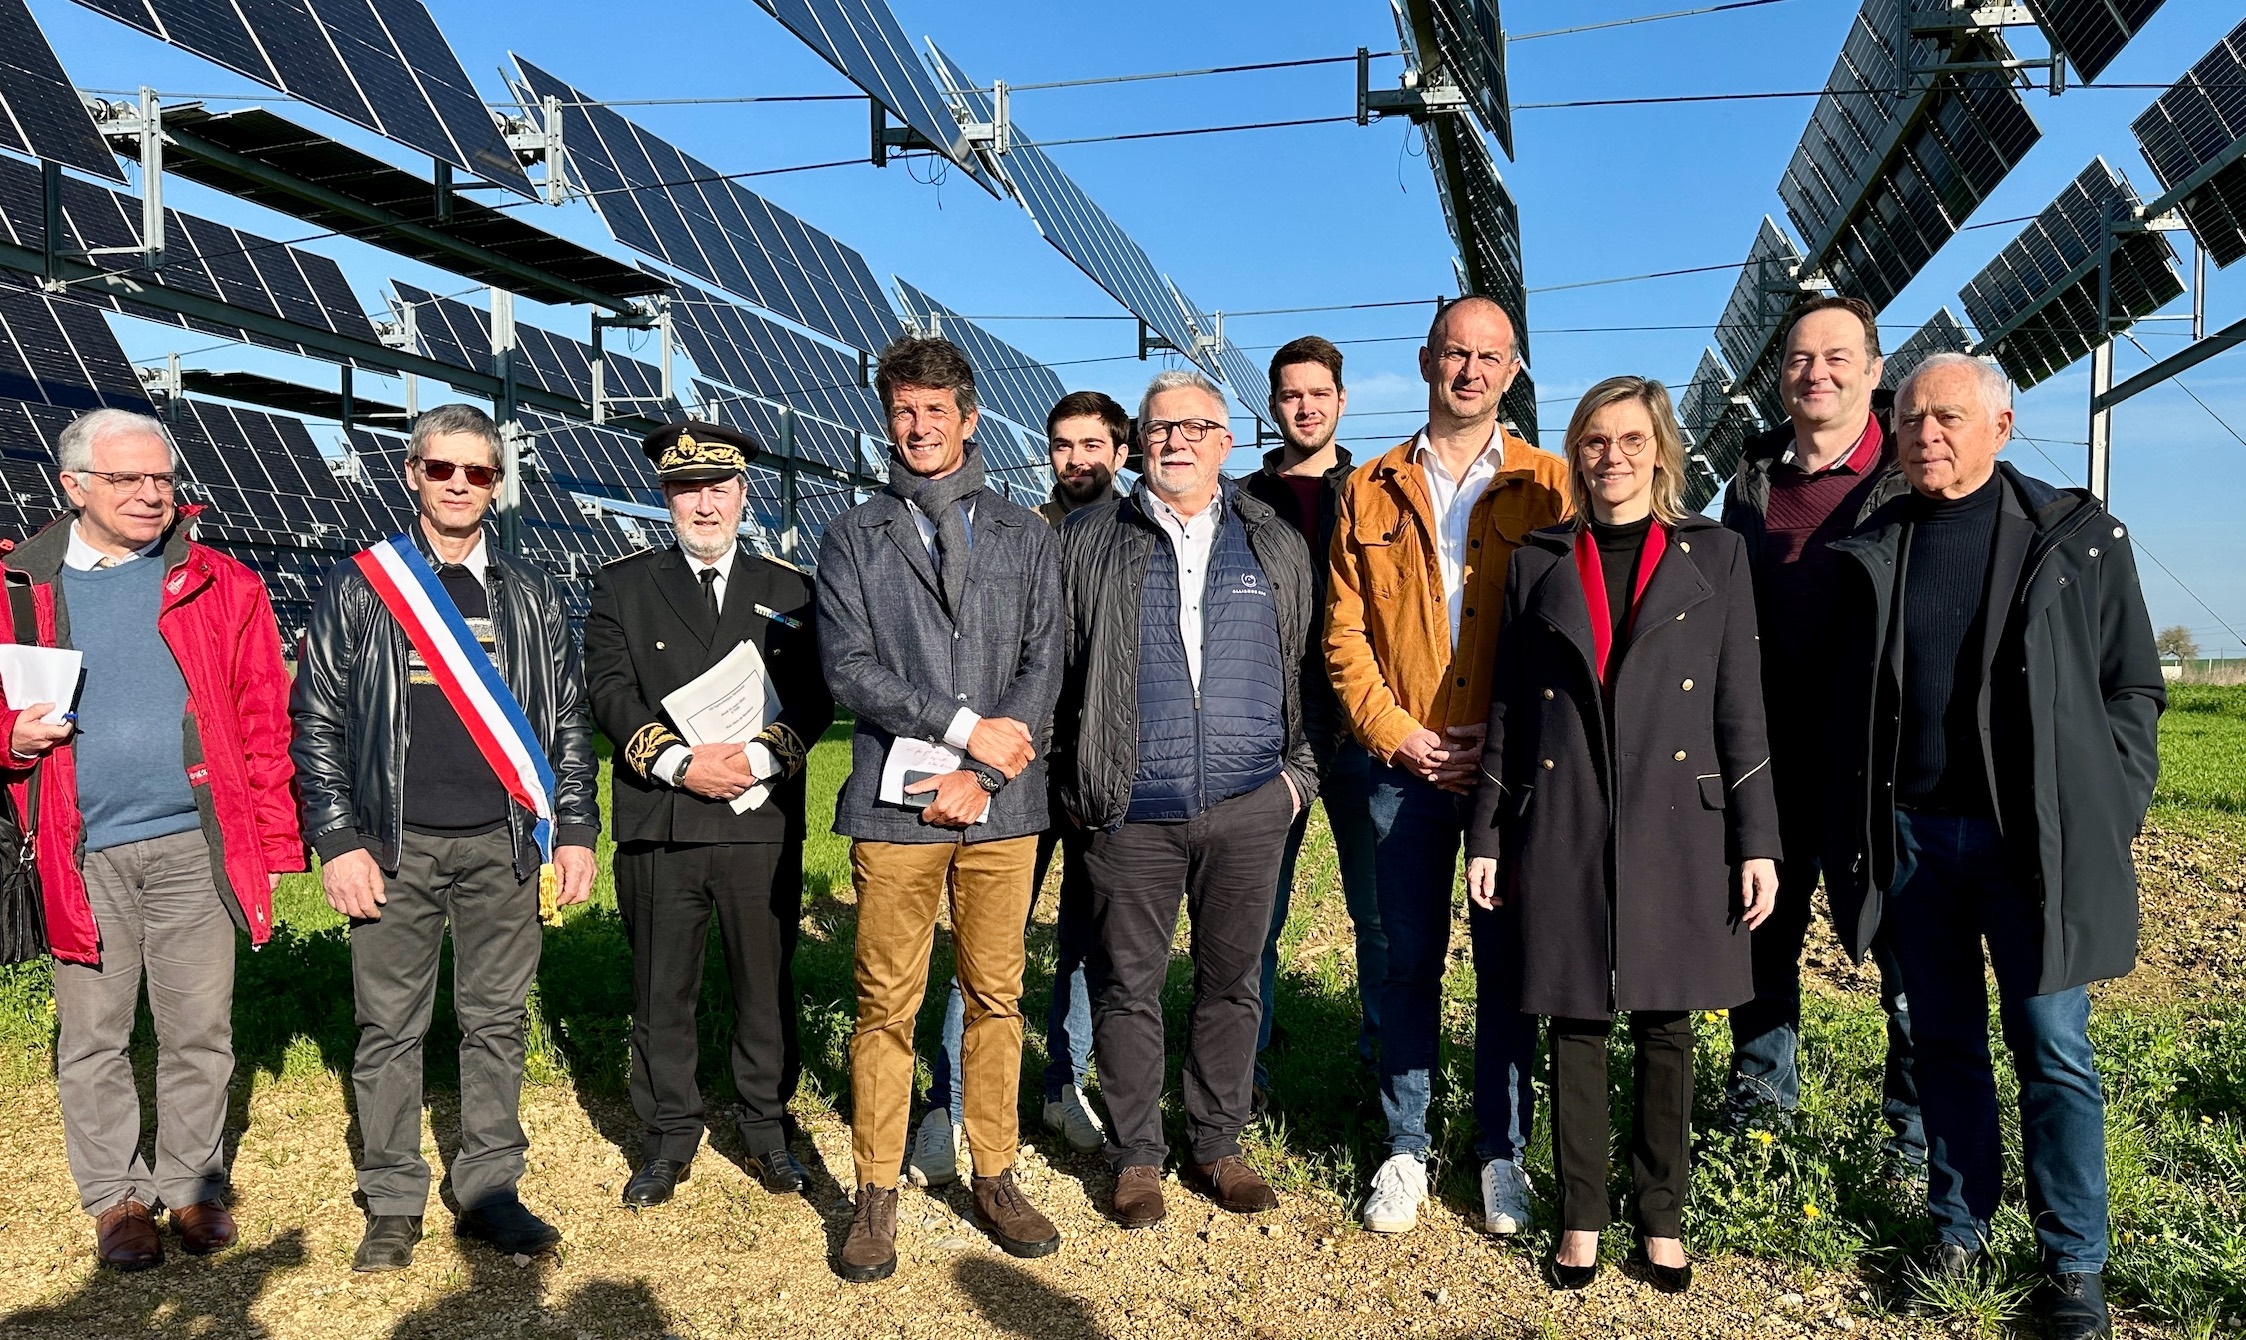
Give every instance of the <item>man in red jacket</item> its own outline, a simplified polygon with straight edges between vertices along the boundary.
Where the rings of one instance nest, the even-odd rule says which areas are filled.
[[[282,873],[306,869],[288,753],[287,681],[275,618],[260,580],[239,563],[188,539],[176,498],[176,452],[159,420],[110,408],[83,415],[59,437],[58,472],[74,510],[5,556],[10,638],[81,651],[84,666],[73,713],[52,720],[57,703],[0,712],[17,812],[36,815],[36,857],[55,968],[58,1081],[69,1161],[85,1210],[96,1218],[99,1262],[118,1271],[155,1267],[164,1255],[151,1207],[162,1203],[186,1253],[202,1256],[233,1244],[237,1230],[225,1206],[224,1118],[232,1068],[231,1011],[237,929],[263,944],[272,931],[272,891]],[[158,1129],[153,1168],[140,1154],[141,1110],[128,1048],[144,974],[158,1042]],[[36,638],[13,629],[17,609],[36,621]]]

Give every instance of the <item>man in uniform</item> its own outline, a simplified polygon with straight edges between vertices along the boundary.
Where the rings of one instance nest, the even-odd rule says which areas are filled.
[[[621,1197],[633,1209],[662,1204],[686,1176],[704,1131],[696,1022],[710,918],[717,916],[735,1008],[731,1074],[744,1108],[739,1127],[753,1174],[775,1195],[801,1191],[807,1174],[787,1147],[786,1109],[799,1080],[798,1003],[791,972],[800,919],[805,765],[808,753],[832,719],[832,704],[819,669],[810,578],[743,546],[738,532],[746,502],[745,470],[759,449],[752,440],[720,425],[690,420],[662,428],[646,439],[679,542],[675,548],[645,551],[606,566],[595,579],[584,634],[588,688],[595,723],[619,745],[612,798],[618,907],[633,954],[632,1102],[645,1131],[640,1164]],[[666,697],[719,664],[746,642],[760,658],[779,713],[748,741],[687,743],[664,707]]]

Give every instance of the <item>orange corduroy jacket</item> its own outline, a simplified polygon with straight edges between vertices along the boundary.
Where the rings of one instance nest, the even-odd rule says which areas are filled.
[[[1423,469],[1414,458],[1415,440],[1404,442],[1353,472],[1342,489],[1330,555],[1331,577],[1324,643],[1328,672],[1355,736],[1376,759],[1386,762],[1413,732],[1486,721],[1507,568],[1512,553],[1531,531],[1557,523],[1567,515],[1566,465],[1561,458],[1506,433],[1502,465],[1471,511],[1460,636],[1454,651],[1438,557],[1434,510]]]

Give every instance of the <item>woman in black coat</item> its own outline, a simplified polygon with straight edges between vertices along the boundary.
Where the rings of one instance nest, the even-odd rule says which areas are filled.
[[[1691,1011],[1738,1006],[1753,997],[1749,931],[1769,915],[1777,890],[1778,823],[1768,759],[1752,586],[1739,537],[1682,506],[1683,445],[1666,390],[1657,381],[1617,376],[1584,395],[1567,431],[1574,520],[1536,533],[1512,556],[1482,772],[1467,841],[1472,917],[1511,919],[1510,933],[1475,937],[1518,954],[1519,1009],[1550,1017],[1555,1161],[1563,1231],[1552,1261],[1556,1282],[1579,1289],[1597,1273],[1598,1234],[1607,1224],[1608,1089],[1605,1045],[1616,1013],[1628,1013],[1636,1055],[1636,1114],[1630,1151],[1638,1262],[1656,1286],[1672,1293],[1690,1286],[1679,1226],[1689,1183],[1689,1121],[1693,1084]],[[1479,980],[1492,990],[1508,974],[1477,958]]]

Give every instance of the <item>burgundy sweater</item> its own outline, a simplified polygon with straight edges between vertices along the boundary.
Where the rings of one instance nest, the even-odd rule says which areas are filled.
[[[1769,726],[1774,754],[1794,757],[1819,747],[1825,701],[1817,687],[1830,681],[1834,668],[1823,660],[1831,644],[1829,622],[1837,560],[1829,546],[1848,535],[1881,469],[1883,437],[1876,417],[1844,460],[1811,475],[1789,461],[1772,466],[1765,520],[1766,540],[1761,572],[1766,700],[1773,706]]]

